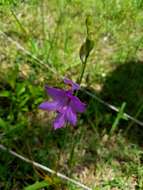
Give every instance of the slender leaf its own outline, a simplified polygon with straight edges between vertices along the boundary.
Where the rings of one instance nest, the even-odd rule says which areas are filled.
[[[48,182],[44,180],[45,181],[39,181],[41,182],[38,181],[33,184],[28,186],[23,189],[25,190],[38,190],[42,188],[50,186],[49,185],[49,183]]]

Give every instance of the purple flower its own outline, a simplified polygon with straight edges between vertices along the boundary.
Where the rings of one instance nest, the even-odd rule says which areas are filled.
[[[74,83],[70,80],[68,79],[64,79],[64,82],[69,85],[70,85],[71,89],[67,90],[56,88],[51,87],[47,86],[45,87],[48,94],[48,95],[52,97],[53,101],[47,101],[40,104],[39,107],[40,109],[50,111],[56,111],[57,113],[57,115],[54,121],[54,129],[63,128],[68,121],[71,125],[75,126],[77,122],[77,113],[81,113],[85,111],[85,104],[81,102],[79,98],[73,95],[73,91],[76,90],[78,90],[80,88],[78,84]]]
[[[64,83],[70,86],[72,91],[77,90],[81,89],[80,88],[80,86],[76,83],[75,83],[72,81],[66,78],[64,78]]]

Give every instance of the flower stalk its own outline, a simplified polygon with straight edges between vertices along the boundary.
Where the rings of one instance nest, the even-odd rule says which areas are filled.
[[[85,71],[86,67],[88,58],[90,53],[93,48],[93,41],[92,41],[87,37],[86,41],[83,44],[80,49],[80,57],[82,64],[82,66],[79,79],[78,78],[77,82],[79,85],[83,82],[82,81]],[[81,139],[82,135],[83,137],[83,131],[81,127],[80,133],[81,134],[76,137],[74,136],[76,135],[73,135],[74,137],[72,146],[69,159],[68,164],[69,162],[69,167],[71,168],[73,164],[74,155],[75,153],[75,149],[78,143]],[[78,91],[76,91],[75,96],[79,95],[78,94]]]

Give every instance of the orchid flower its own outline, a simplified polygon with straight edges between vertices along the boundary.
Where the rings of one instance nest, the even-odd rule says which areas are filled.
[[[85,111],[86,105],[82,102],[81,102],[79,98],[73,95],[73,93],[75,90],[79,90],[80,86],[72,81],[68,79],[64,78],[64,83],[70,86],[70,88],[69,90],[65,90],[63,89],[50,87],[46,85],[45,88],[48,94],[54,100],[50,101],[47,101],[40,104],[39,107],[40,109],[48,111],[56,111],[57,113],[57,115],[55,119],[53,125],[55,130],[56,129],[61,128],[65,126],[67,122],[68,123],[69,123],[73,126],[75,126],[77,122],[77,113],[81,113]]]

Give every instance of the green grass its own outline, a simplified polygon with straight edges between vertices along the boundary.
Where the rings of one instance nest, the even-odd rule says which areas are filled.
[[[7,37],[0,34],[0,142],[6,146],[29,158],[78,180],[96,190],[112,190],[116,189],[127,190],[143,190],[143,158],[142,139],[143,135],[141,127],[134,123],[122,117],[122,112],[125,111],[130,114],[143,121],[142,97],[143,87],[142,83],[143,63],[142,51],[143,45],[143,36],[142,32],[143,22],[143,0],[88,0],[84,1],[80,0],[52,0],[48,1],[44,0],[39,1],[35,0],[19,1],[13,0],[6,1],[0,0],[0,29],[30,52],[32,56],[37,57],[40,62],[16,47],[15,44],[10,42]],[[90,36],[94,43],[94,47],[88,59],[87,65],[82,83],[83,87],[93,93],[95,93],[103,99],[117,106],[121,110],[120,114],[114,113],[101,104],[84,93],[80,91],[78,96],[87,103],[88,107],[86,112],[79,117],[78,125],[76,129],[70,127],[56,131],[52,130],[51,122],[54,117],[54,113],[48,113],[38,110],[38,106],[43,100],[47,98],[43,88],[46,83],[52,86],[63,87],[62,79],[58,76],[66,76],[76,81],[81,70],[81,63],[79,53],[80,48],[86,39],[86,28],[85,21],[89,14],[92,21],[89,26]],[[0,189],[9,190],[24,189],[24,187],[29,187],[45,186],[44,178],[30,165],[0,150],[1,151],[0,166]],[[60,189],[79,190],[75,185],[66,183],[59,178],[57,185],[55,183],[56,179],[51,183],[47,180],[50,185],[47,189]],[[71,148],[76,140],[75,154],[69,164],[69,159],[71,152]],[[57,74],[52,73],[48,67],[55,70]],[[50,179],[54,176],[45,173]],[[121,105],[126,102],[125,108]]]

